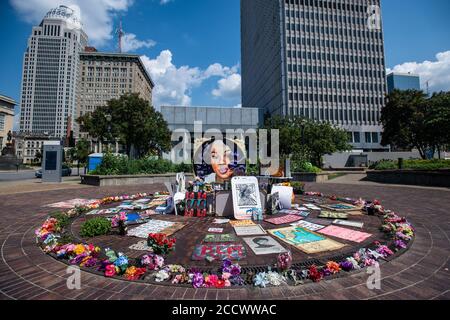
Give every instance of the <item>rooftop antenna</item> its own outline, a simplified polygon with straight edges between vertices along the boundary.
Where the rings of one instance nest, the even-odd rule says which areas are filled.
[[[117,28],[116,33],[118,37],[118,52],[121,53],[122,53],[122,38],[125,34],[122,28],[122,20],[120,20],[118,30]]]

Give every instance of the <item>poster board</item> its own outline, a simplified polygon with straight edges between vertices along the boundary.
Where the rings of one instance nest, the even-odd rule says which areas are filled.
[[[256,177],[248,177],[241,176],[237,177],[233,177],[231,181],[232,186],[233,202],[234,215],[235,219],[240,220],[252,220],[252,211],[249,212],[250,209],[254,208],[262,210],[262,206],[260,197],[259,186],[258,181]]]

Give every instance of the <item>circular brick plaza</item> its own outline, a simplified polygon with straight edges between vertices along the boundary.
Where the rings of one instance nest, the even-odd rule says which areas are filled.
[[[225,290],[171,286],[148,283],[139,283],[107,278],[88,272],[82,272],[82,290],[68,290],[66,283],[67,277],[65,264],[43,253],[36,243],[34,232],[47,217],[50,209],[42,206],[50,203],[77,198],[100,198],[104,196],[127,193],[146,192],[150,193],[165,189],[162,185],[127,187],[89,188],[18,194],[0,197],[2,207],[1,234],[0,295],[1,299],[216,299],[220,300],[235,299],[444,299],[450,298],[449,255],[450,250],[449,227],[450,192],[446,190],[404,187],[321,184],[307,184],[307,190],[355,198],[379,199],[385,207],[407,218],[416,229],[415,239],[408,251],[381,265],[381,290],[369,290],[366,284],[368,275],[365,270],[349,273],[342,277],[328,279],[318,283],[308,283],[298,286],[269,287],[264,289],[247,286]],[[191,220],[187,226],[175,235],[179,242],[176,253],[169,256],[168,262],[192,265],[190,258],[193,246],[206,234],[211,218]],[[141,254],[127,248],[137,241],[130,237],[108,236],[95,238],[94,243],[102,247],[109,246],[132,257]],[[348,243],[348,247],[332,253],[309,256],[293,249],[294,263],[316,259],[320,261],[354,252],[357,247]],[[253,267],[273,264],[274,256],[257,256],[250,253],[240,264],[244,267]],[[375,236],[357,246],[362,247],[383,236],[378,230],[380,222],[364,216],[365,230]],[[72,231],[76,237],[84,217],[74,220]],[[184,222],[184,217],[169,217]]]

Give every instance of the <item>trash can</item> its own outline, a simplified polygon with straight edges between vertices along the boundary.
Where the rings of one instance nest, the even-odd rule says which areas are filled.
[[[90,172],[94,170],[102,163],[103,157],[103,153],[96,153],[88,156],[88,172]]]

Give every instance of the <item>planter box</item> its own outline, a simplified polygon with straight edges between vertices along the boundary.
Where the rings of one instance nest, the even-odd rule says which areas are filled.
[[[327,181],[328,181],[328,173],[292,173],[293,181],[308,182],[314,182],[321,183]]]
[[[442,187],[450,188],[450,172],[449,168],[444,170],[427,171],[415,170],[373,170],[367,171],[367,179],[371,181],[385,183],[394,184],[417,185],[425,186]]]
[[[123,175],[109,176],[87,175],[81,175],[81,184],[96,186],[118,186],[139,185],[157,184],[156,183],[162,184],[167,182],[171,183],[175,183],[176,175],[175,173],[171,173],[167,174],[141,175]],[[191,180],[195,177],[191,174],[186,174],[186,180]]]

